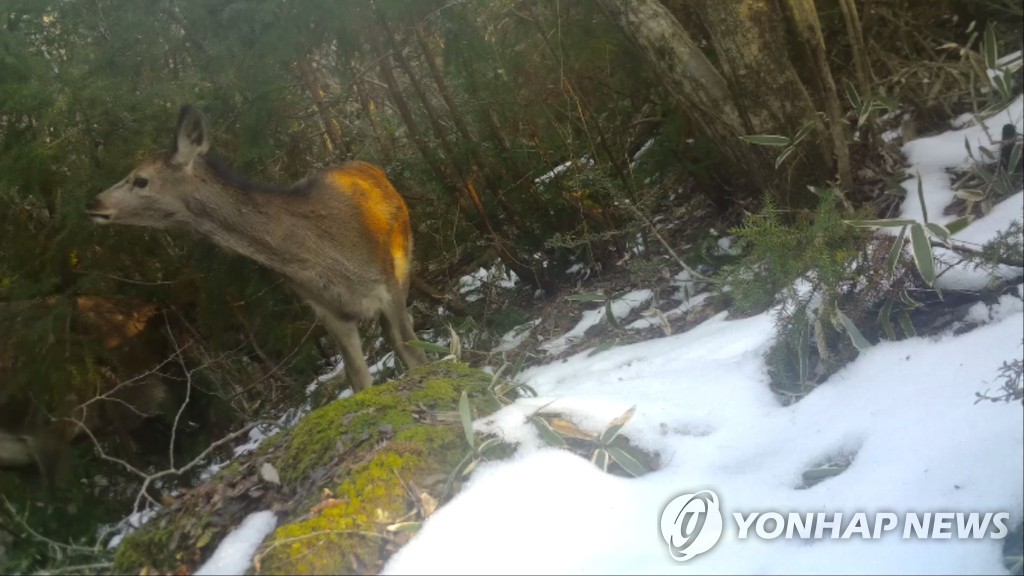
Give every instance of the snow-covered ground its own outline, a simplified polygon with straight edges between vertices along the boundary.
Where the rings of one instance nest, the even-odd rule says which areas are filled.
[[[1024,301],[1005,296],[993,308],[979,303],[968,318],[988,324],[966,334],[877,344],[798,403],[785,407],[770,393],[762,356],[774,335],[771,313],[732,322],[721,314],[682,334],[621,347],[591,357],[585,350],[566,361],[535,367],[520,375],[541,397],[524,399],[475,424],[520,444],[514,458],[480,466],[460,493],[425,522],[421,532],[389,561],[383,573],[911,573],[1003,574],[1002,538],[1024,521],[1024,411],[1019,403],[975,403],[975,393],[998,388],[997,373],[1003,362],[1024,356]],[[582,428],[597,432],[633,405],[637,413],[622,431],[634,445],[662,456],[663,468],[635,480],[609,476],[578,455],[544,446],[526,416],[543,406],[569,416]],[[949,222],[941,210],[954,199],[947,169],[967,166],[964,139],[995,148],[985,132],[998,135],[1006,121],[1021,127],[1022,101],[1020,97],[1004,111],[983,123],[908,143],[904,150],[912,163],[902,217],[920,219],[916,172],[921,174],[930,221]],[[840,537],[858,511],[869,516],[895,514],[897,525],[874,538],[760,539],[752,531],[742,540],[734,513],[751,513],[840,513]],[[717,545],[685,562],[674,561],[661,531],[661,511],[677,496],[712,489],[719,499],[724,527]],[[903,538],[908,513],[1006,513],[979,538],[959,538],[956,519],[949,539]],[[1023,214],[1024,194],[1016,195],[954,237],[980,244]],[[853,459],[845,472],[803,489],[803,472],[831,461]],[[985,272],[963,268],[946,273],[948,285],[985,284]],[[571,332],[548,343],[559,349]]]
[[[421,530],[385,567],[385,574],[474,573],[933,573],[1002,574],[1002,538],[1024,521],[1024,410],[1019,403],[975,403],[975,393],[998,390],[1001,363],[1024,356],[1024,301],[1005,295],[994,306],[976,305],[967,319],[984,324],[970,333],[878,343],[795,404],[785,406],[769,390],[763,357],[775,334],[771,313],[734,321],[723,312],[686,332],[588,355],[587,349],[568,359],[527,369],[518,379],[534,388],[541,397],[524,399],[474,424],[480,431],[499,433],[520,446],[511,459],[479,465],[459,494],[425,521]],[[588,430],[599,431],[632,406],[637,412],[621,432],[636,446],[660,455],[662,468],[630,480],[603,473],[589,461],[569,452],[544,446],[526,416],[544,404]],[[960,119],[961,129],[908,143],[904,148],[911,165],[902,217],[920,218],[915,176],[920,171],[930,220],[946,223],[940,212],[953,198],[947,169],[965,166],[964,138],[990,146],[985,128]],[[736,514],[748,521],[751,513],[822,513],[838,522],[834,532],[841,537],[858,513],[867,514],[869,531],[832,539],[828,524],[819,538],[758,538],[755,523],[744,539]],[[979,538],[960,538],[961,517],[953,516],[946,538],[903,537],[912,513],[995,513]],[[979,244],[1023,215],[1024,193],[1018,193],[956,236]],[[721,514],[721,537],[713,547],[714,513],[679,518],[661,513],[677,496],[711,490]],[[266,516],[256,516],[221,545],[214,558],[250,556],[272,525]],[[835,461],[853,461],[846,470],[806,489],[802,473]],[[550,351],[561,349],[605,312],[602,307],[585,316],[574,329],[547,344]],[[1022,99],[985,124],[996,135],[1004,122],[1022,127]],[[640,291],[612,303],[613,314],[620,318],[652,297]],[[694,542],[693,549],[710,549],[683,562],[674,560],[668,546]],[[949,273],[967,283],[985,281],[984,271],[965,268]],[[500,346],[514,348],[535,322],[507,335]],[[249,562],[215,566],[220,573],[240,573]],[[895,518],[876,533],[874,519]],[[706,518],[703,531],[688,519]],[[759,525],[762,532],[775,528],[771,521]]]

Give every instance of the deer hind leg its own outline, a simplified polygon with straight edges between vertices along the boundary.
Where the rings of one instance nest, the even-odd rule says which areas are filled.
[[[426,356],[422,350],[405,344],[405,342],[417,340],[410,318],[405,310],[404,299],[395,298],[383,307],[380,316],[380,321],[383,333],[407,370],[415,368],[426,363]]]
[[[369,388],[372,384],[372,379],[363,354],[362,345],[358,330],[358,323],[354,320],[345,320],[338,317],[318,305],[312,304],[312,306],[329,332],[339,345],[347,377],[354,391],[361,391]]]

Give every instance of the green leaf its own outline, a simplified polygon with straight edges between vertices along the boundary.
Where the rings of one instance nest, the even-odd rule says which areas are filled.
[[[879,219],[877,220],[844,220],[844,222],[852,226],[858,227],[887,228],[892,228],[910,225],[915,223],[917,221],[910,219]]]
[[[774,166],[777,170],[787,158],[795,151],[795,147],[791,146],[785,149],[777,158]]]
[[[997,70],[998,48],[994,23],[989,22],[984,34],[984,47],[985,65],[990,70]]]
[[[905,225],[900,231],[900,232],[892,246],[886,262],[886,269],[890,275],[894,274],[896,265],[898,261],[899,257],[902,254],[904,247],[907,228]]]
[[[591,461],[603,471],[607,472],[609,461],[609,454],[604,448],[597,448],[592,455]]]
[[[614,338],[616,339],[604,340],[596,347],[587,354],[587,358],[593,356],[608,350],[614,347],[618,344],[619,340],[618,338]]]
[[[744,136],[741,136],[742,139],[753,144],[765,146],[787,146],[791,144],[791,140],[787,137],[779,135],[748,135]]]
[[[464,476],[464,471],[475,458],[475,453],[471,450],[459,462],[449,475],[443,488],[441,498],[438,500],[443,500],[449,493],[456,478]]]
[[[809,134],[813,127],[813,123],[809,122],[801,127],[798,131],[794,138],[793,142],[794,146],[799,143]]]
[[[852,108],[856,110],[860,108],[861,100],[856,88],[852,82],[847,81],[845,87],[845,94]]]
[[[1013,88],[1011,83],[1006,74],[996,74],[991,78],[991,82],[996,89],[1002,101],[1009,101],[1013,96]]]
[[[422,525],[422,522],[416,521],[410,521],[406,522],[400,522],[386,526],[386,530],[393,533],[403,533],[418,532]]]
[[[617,446],[608,446],[607,451],[612,460],[619,464],[625,471],[635,477],[641,476],[650,472],[648,468],[641,463],[639,459],[630,454],[625,450]]]
[[[921,177],[919,170],[917,173],[917,189],[919,200],[921,205],[923,221],[926,223],[928,222],[928,217],[927,210],[924,198],[923,185],[923,181]]]
[[[489,438],[480,444],[476,451],[478,455],[483,455],[489,450],[498,445],[502,442],[500,438],[494,437]]]
[[[969,157],[971,160],[975,160],[973,152],[972,147],[967,137],[965,135],[964,140],[964,145]]]
[[[433,343],[417,340],[407,342],[407,345],[424,350],[438,353],[446,356],[450,351],[450,348]]]
[[[866,350],[872,346],[862,334],[853,321],[840,310],[837,309],[836,311],[842,324],[843,324],[852,342],[857,349],[861,351]]]
[[[622,427],[631,419],[635,412],[636,406],[633,406],[619,417],[612,421],[606,429],[602,433],[599,439],[599,444],[606,446],[617,436]]]
[[[547,444],[559,448],[563,448],[567,447],[565,439],[553,430],[546,420],[537,416],[529,417],[529,419],[536,429],[540,437]]]
[[[604,294],[596,293],[582,293],[584,294],[579,294],[567,296],[566,299],[572,301],[604,301],[608,298]]]
[[[606,300],[604,305],[605,311],[604,315],[606,320],[612,327],[616,328],[620,328],[621,326],[614,314],[611,307],[612,301],[610,300]]]
[[[887,338],[891,341],[896,341],[897,339],[895,331],[891,321],[892,300],[887,298],[879,313],[879,321],[885,331]]]
[[[929,233],[944,243],[948,244],[950,233],[948,229],[943,225],[935,223],[927,223],[925,227]]]
[[[880,107],[888,112],[894,111],[899,109],[899,103],[894,99],[882,94],[877,94],[879,95],[875,95],[875,99]]]
[[[799,379],[802,387],[807,384],[809,376],[809,343],[810,323],[806,322],[799,322],[796,343],[798,358]]]
[[[913,325],[910,318],[908,313],[904,310],[900,310],[899,321],[906,337],[911,338],[917,336],[916,330]]]
[[[916,223],[910,226],[911,233],[912,251],[915,263],[923,279],[929,286],[933,285],[936,276],[932,251],[930,243],[925,232],[924,227]]]
[[[966,189],[960,189],[954,191],[955,196],[964,200],[972,202],[978,202],[984,200],[986,195],[983,191],[976,189],[968,188]]]
[[[472,448],[475,448],[475,434],[473,428],[469,401],[467,391],[463,390],[460,398],[459,409],[460,418],[463,426],[468,445]]]
[[[833,477],[843,472],[848,466],[824,466],[807,470],[802,474],[803,486],[809,488],[831,477]]]
[[[1014,145],[1009,156],[1008,163],[1005,171],[1012,174],[1020,164],[1022,158],[1022,154],[1024,154],[1024,145],[1020,142],[1014,143]]]
[[[946,226],[952,236],[957,233],[961,231],[965,228],[971,223],[970,218],[965,216],[955,220],[951,222]]]
[[[479,463],[480,463],[481,459],[477,457],[473,457],[469,462],[460,472],[460,477],[465,477],[469,476]]]

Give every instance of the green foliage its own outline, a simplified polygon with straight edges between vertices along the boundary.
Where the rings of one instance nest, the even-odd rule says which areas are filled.
[[[828,292],[831,299],[835,300],[841,281],[850,279],[849,261],[856,257],[864,242],[864,234],[844,225],[833,195],[823,199],[814,218],[789,224],[771,198],[765,198],[761,213],[748,216],[741,225],[731,231],[737,238],[737,247],[746,254],[742,262],[723,268],[722,283],[733,300],[736,312],[740,314],[757,313],[765,310],[773,304],[784,289],[789,292],[782,297],[794,297],[792,283],[808,271],[813,271],[815,284]]]
[[[872,310],[899,291],[905,262],[902,258],[895,273],[884,265],[891,252],[882,240],[873,241],[864,230],[845,224],[834,194],[824,193],[814,215],[788,219],[767,199],[761,213],[748,216],[733,232],[744,255],[740,262],[725,267],[719,279],[721,292],[732,299],[734,311],[739,314],[754,314],[778,305],[776,318],[778,337],[766,354],[766,362],[775,390],[786,394],[801,395],[823,377],[832,373],[869,344],[869,337],[878,331],[877,323],[864,324]]]

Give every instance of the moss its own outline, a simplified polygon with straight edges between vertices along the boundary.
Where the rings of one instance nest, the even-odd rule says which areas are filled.
[[[120,545],[115,566],[122,572],[137,572],[145,566],[167,573],[194,568],[215,549],[217,542],[249,513],[270,508],[280,511],[281,524],[264,546],[257,560],[260,571],[274,573],[376,573],[394,548],[396,535],[383,536],[386,525],[415,518],[417,502],[412,501],[407,486],[438,496],[448,475],[467,450],[457,411],[463,389],[468,391],[478,415],[488,413],[490,375],[453,362],[436,362],[411,371],[400,379],[328,404],[310,413],[291,430],[279,433],[252,454],[222,470],[213,479],[189,492],[175,507],[131,535]],[[254,471],[260,462],[271,462],[281,475],[282,487],[268,489]]]
[[[117,547],[112,571],[116,573],[138,573],[141,568],[148,566],[165,566],[174,564],[173,549],[172,543],[175,531],[171,525],[160,527],[151,527],[143,531],[136,531],[131,534]]]
[[[262,573],[300,574],[325,574],[356,573],[365,571],[364,563],[379,561],[385,540],[378,535],[381,528],[401,520],[412,506],[402,480],[411,480],[450,470],[459,454],[461,438],[458,429],[452,426],[413,425],[398,433],[387,449],[377,453],[372,460],[352,470],[350,474],[336,489],[332,500],[313,517],[279,527],[268,541],[260,566]]]
[[[389,434],[397,432],[416,423],[415,412],[422,408],[434,410],[456,410],[462,389],[480,393],[489,383],[484,373],[454,362],[441,362],[417,368],[401,380],[374,387],[353,396],[333,402],[313,412],[301,421],[287,438],[283,456],[275,463],[285,485],[290,485],[306,477],[317,467],[328,466],[335,455],[357,443],[376,443]]]

